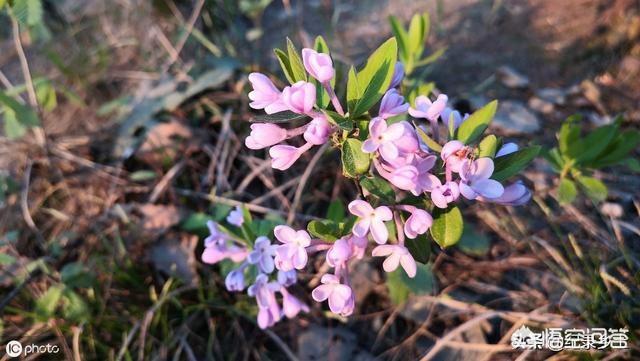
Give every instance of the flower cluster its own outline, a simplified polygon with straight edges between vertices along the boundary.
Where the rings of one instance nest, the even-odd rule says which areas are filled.
[[[212,221],[207,221],[210,234],[205,240],[205,248],[201,258],[204,263],[215,264],[226,259],[230,260],[238,265],[228,273],[225,279],[225,285],[228,291],[241,292],[246,288],[247,275],[256,275],[251,285],[247,289],[247,294],[255,298],[258,306],[257,323],[262,328],[270,327],[283,317],[294,318],[300,311],[309,312],[309,307],[296,297],[292,295],[288,288],[296,283],[297,273],[294,267],[288,268],[279,267],[276,274],[276,262],[280,263],[290,248],[273,244],[269,238],[262,236],[256,238],[252,246],[248,246],[245,241],[234,236],[229,232],[223,232],[220,225]],[[229,224],[240,228],[244,223],[242,208],[233,209],[226,219]],[[307,261],[307,254],[303,253],[304,263],[296,262],[295,266],[304,265]],[[280,293],[282,297],[281,307],[276,294]]]
[[[304,48],[301,60],[290,43],[288,55],[280,55],[279,59],[291,84],[280,91],[266,75],[254,72],[248,76],[253,89],[249,94],[251,108],[262,109],[268,114],[294,115],[310,120],[304,125],[290,130],[269,122],[253,124],[245,143],[251,149],[269,148],[273,169],[286,170],[306,151],[329,140],[342,152],[344,174],[359,183],[364,199],[353,200],[347,205],[351,216],[343,222],[329,222],[324,229],[334,230],[326,234],[310,223],[307,230],[296,230],[285,225],[276,226],[273,233],[279,244],[273,245],[267,237],[256,239],[252,252],[222,242],[218,253],[237,262],[241,252],[247,257],[227,283],[228,289],[241,290],[244,286],[240,275],[249,264],[258,266],[260,273],[248,294],[256,296],[261,311],[260,326],[271,325],[279,319],[279,309],[274,293],[279,291],[286,301],[289,296],[279,274],[293,275],[307,266],[310,255],[325,250],[325,262],[332,271],[321,276],[319,285],[311,291],[312,298],[319,302],[327,301],[331,312],[344,316],[354,313],[355,300],[349,275],[350,264],[367,254],[370,240],[374,245],[370,254],[374,257],[385,257],[383,268],[386,273],[400,270],[413,279],[419,270],[415,257],[405,243],[406,239],[428,243],[427,233],[444,248],[461,235],[448,235],[444,243],[434,223],[457,221],[455,228],[461,231],[462,219],[444,218],[442,213],[455,208],[462,199],[515,206],[527,203],[532,193],[521,181],[504,186],[502,182],[522,169],[540,150],[534,147],[521,149],[514,143],[503,144],[494,134],[477,141],[489,124],[497,105],[493,102],[472,114],[462,114],[449,106],[449,97],[443,93],[430,98],[428,94],[416,95],[409,103],[402,94],[404,73],[403,63],[397,61],[396,40],[390,39],[373,54],[361,72],[349,71],[346,113],[334,89],[336,73],[328,50],[316,41],[316,50]],[[306,143],[298,147],[279,143],[302,134]],[[242,225],[240,216],[232,212],[227,220],[229,224]],[[268,281],[268,274],[278,269],[278,281]],[[297,311],[307,307],[296,300]]]

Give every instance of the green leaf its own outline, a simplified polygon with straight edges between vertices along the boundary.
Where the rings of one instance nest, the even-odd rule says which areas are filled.
[[[397,56],[397,43],[395,38],[390,38],[377,49],[373,53],[368,59],[363,69],[357,73],[357,78],[358,84],[362,89],[362,96],[357,103],[350,116],[354,118],[366,112],[376,103],[380,100],[386,91],[391,81],[395,67]]]
[[[411,254],[416,261],[424,264],[428,262],[431,254],[431,243],[426,234],[422,234],[414,239],[405,238],[405,245],[408,249]]]
[[[274,49],[274,52],[280,64],[282,70],[285,76],[289,82],[290,84],[294,84],[296,82],[295,77],[291,68],[291,65],[288,57],[286,53],[279,49]]]
[[[577,195],[577,190],[574,182],[567,178],[562,178],[560,182],[558,189],[558,199],[561,204],[568,204],[574,201]]]
[[[399,305],[405,302],[410,294],[424,295],[433,293],[435,286],[435,281],[430,264],[418,264],[415,277],[410,279],[402,268],[403,267],[399,267],[394,271],[387,274],[387,282],[386,282],[389,292],[390,299],[394,304]]]
[[[451,206],[446,209],[434,208],[433,215],[434,220],[431,229],[431,234],[438,245],[443,248],[451,246],[458,242],[463,232],[463,219],[460,210],[455,206]]]
[[[638,173],[640,172],[640,162],[638,159],[634,158],[625,158],[627,159],[623,159],[623,163],[632,171]]]
[[[369,169],[370,165],[370,159],[369,155],[361,151],[362,143],[359,139],[348,138],[343,144],[341,157],[343,165],[343,173],[348,177],[354,178],[358,175],[366,173]]]
[[[631,130],[620,133],[601,155],[600,157],[593,161],[586,164],[595,168],[600,168],[618,163],[624,160],[628,155],[631,152],[637,147],[640,142],[640,132],[634,130]]]
[[[328,93],[324,87],[320,82],[313,78],[310,78],[311,82],[316,86],[316,91],[317,103],[319,107],[323,109],[327,107],[330,101],[330,98]],[[331,54],[329,48],[326,42],[322,36],[317,36],[314,43],[314,49],[319,53]],[[332,86],[335,85],[335,75],[331,81]]]
[[[57,105],[57,97],[55,89],[49,81],[45,81],[37,83],[36,88],[36,95],[38,103],[47,113],[55,109]]]
[[[335,222],[342,222],[346,219],[345,209],[342,200],[338,198],[333,200],[330,204],[327,211],[326,218]]]
[[[25,134],[28,127],[32,127],[39,126],[40,122],[37,113],[29,107],[20,103],[0,90],[0,104],[3,104],[3,114],[5,121],[5,134],[8,138],[13,139],[19,138]]]
[[[141,182],[156,179],[157,175],[154,171],[150,170],[140,170],[129,174],[129,179],[132,181],[137,182]]]
[[[293,78],[297,81],[307,81],[307,74],[305,69],[301,58],[299,53],[295,47],[292,41],[287,37],[287,52],[289,63]]]
[[[8,0],[0,0],[0,10],[2,10],[7,1]],[[0,337],[2,337],[2,333],[0,331]],[[0,326],[0,330],[2,329]],[[1,326],[1,322],[0,324]]]
[[[8,266],[16,262],[16,261],[15,257],[2,253],[4,254],[0,254],[0,266]]]
[[[568,159],[572,159],[571,155],[571,147],[576,144],[579,138],[580,134],[580,128],[575,123],[581,119],[581,116],[577,115],[569,117],[564,121],[558,134],[559,147],[560,153],[564,158]]]
[[[467,120],[462,123],[458,129],[457,135],[457,139],[465,144],[469,144],[479,137],[483,133],[490,123],[496,112],[498,104],[498,100],[494,100],[472,114],[471,114]]]
[[[396,305],[400,305],[406,301],[411,291],[402,278],[402,273],[404,272],[400,267],[393,272],[387,273],[387,277],[386,284],[389,292],[389,296],[392,303]]]
[[[14,110],[6,106],[3,106],[4,124],[4,132],[7,138],[11,140],[20,138],[25,135],[27,131],[27,127],[20,123],[17,118]]]
[[[340,238],[340,229],[339,225],[335,222],[330,220],[312,220],[307,224],[307,229],[312,236],[319,238],[325,241],[333,242]]]
[[[391,203],[395,203],[395,192],[386,180],[376,176],[366,178],[368,177],[360,177],[360,185],[370,193],[381,200],[382,202],[387,204]]]
[[[560,154],[558,148],[555,147],[543,153],[544,158],[550,163],[554,171],[558,173],[561,173],[564,166],[565,162],[561,155]]]
[[[75,322],[80,322],[88,320],[90,316],[89,308],[83,299],[77,293],[70,289],[66,288],[63,293],[63,299],[62,316],[67,320]]]
[[[539,146],[533,146],[518,150],[518,151],[494,159],[494,172],[491,178],[499,181],[503,181],[518,173],[522,170],[539,154],[541,147]]]
[[[410,52],[413,56],[417,58],[421,57],[424,47],[425,37],[427,34],[427,28],[429,19],[429,15],[426,13],[424,14],[415,14],[412,18],[409,27],[409,42]]]
[[[609,145],[611,143],[618,132],[618,127],[617,123],[614,123],[597,128],[588,135],[575,146],[571,147],[572,152],[571,153],[573,156],[573,149],[579,148],[578,152],[575,156],[576,162],[581,163],[590,161],[598,157]]]
[[[53,285],[41,296],[37,299],[35,307],[35,314],[38,321],[46,321],[50,319],[53,315],[62,295],[63,289],[64,291],[64,286],[57,284],[59,285]]]
[[[412,60],[409,43],[409,35],[400,22],[395,16],[390,16],[389,20],[392,30],[392,32],[397,41],[399,53],[401,61],[406,65],[404,66],[409,66]]]
[[[206,224],[209,220],[213,221],[214,217],[204,213],[200,212],[194,212],[187,217],[181,224],[181,227],[184,231],[198,234],[203,235],[207,233],[208,229]]]
[[[72,262],[67,264],[61,269],[60,274],[62,282],[69,287],[77,287],[84,288],[91,287],[94,282],[94,278],[90,271],[80,263],[76,262]]]
[[[347,91],[347,105],[349,113],[351,118],[355,118],[350,114],[352,114],[358,102],[362,95],[359,88],[358,83],[357,75],[354,67],[352,66],[348,72]]]
[[[482,139],[478,146],[478,157],[487,157],[494,158],[497,150],[498,143],[498,139],[495,135],[491,134]]]
[[[330,54],[330,50],[325,40],[322,36],[318,36],[315,38],[314,45],[314,49],[318,52],[323,53]]]
[[[441,152],[442,150],[442,146],[425,133],[423,129],[414,124],[414,126],[422,140],[429,148],[430,149],[436,152]]]
[[[23,24],[29,26],[34,26],[38,25],[42,23],[43,15],[43,9],[42,5],[41,0],[14,0],[12,8],[15,16],[18,21]]]
[[[267,114],[255,116],[252,120],[252,122],[269,123],[288,123],[290,122],[308,118],[308,116],[303,114],[299,114],[286,110],[288,111],[284,111],[272,114]]]
[[[586,176],[581,176],[577,178],[578,183],[590,199],[591,198],[594,202],[599,202],[603,201],[607,198],[608,190],[606,185],[601,181],[595,178]]]
[[[478,256],[483,256],[489,252],[490,245],[490,241],[487,236],[476,231],[474,227],[470,223],[465,223],[463,233],[459,243],[457,245],[462,251],[468,254]]]
[[[342,116],[338,113],[333,111],[327,110],[323,110],[323,112],[326,116],[328,121],[333,124],[341,128],[342,130],[349,131],[353,130],[354,124],[352,120]]]

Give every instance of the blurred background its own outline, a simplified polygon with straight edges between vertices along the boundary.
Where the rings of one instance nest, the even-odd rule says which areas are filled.
[[[0,0],[0,99],[3,124],[0,151],[0,345],[10,340],[59,345],[62,353],[51,359],[142,360],[314,360],[427,359],[448,360],[637,359],[640,351],[640,213],[637,149],[628,165],[600,170],[594,174],[609,187],[607,200],[596,203],[582,198],[570,205],[558,205],[555,192],[558,179],[545,159],[537,159],[522,179],[536,191],[533,201],[525,207],[488,207],[480,203],[465,208],[469,221],[460,245],[432,253],[429,277],[399,300],[389,295],[378,260],[361,261],[353,272],[358,309],[349,319],[335,319],[308,297],[310,288],[301,285],[297,293],[313,306],[310,313],[261,331],[255,323],[255,305],[243,295],[226,293],[221,267],[202,264],[200,257],[207,219],[220,219],[241,201],[257,216],[302,228],[311,217],[324,217],[331,202],[354,198],[358,191],[341,173],[338,151],[324,154],[311,178],[299,184],[312,154],[285,173],[272,170],[266,153],[243,147],[253,112],[248,106],[248,72],[261,71],[283,79],[272,49],[285,46],[287,36],[300,48],[312,45],[317,34],[327,39],[335,62],[358,65],[392,33],[388,17],[394,15],[406,26],[412,15],[428,11],[432,23],[425,53],[442,55],[419,74],[449,96],[458,110],[469,112],[497,98],[501,104],[492,129],[509,140],[552,147],[562,120],[574,113],[582,114],[584,130],[610,123],[616,115],[623,115],[622,129],[639,129],[640,111],[640,4],[633,0],[427,0],[423,1],[157,0]],[[628,327],[631,349],[584,352],[512,351],[509,334],[524,324],[534,327]],[[308,273],[299,285],[318,283],[317,275]]]

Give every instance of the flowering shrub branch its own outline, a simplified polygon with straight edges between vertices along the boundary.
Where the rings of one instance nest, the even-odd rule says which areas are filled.
[[[350,264],[363,258],[372,240],[375,246],[371,251],[372,257],[384,257],[383,268],[386,273],[401,270],[411,279],[418,273],[417,261],[424,262],[429,258],[424,253],[430,238],[442,247],[452,246],[461,238],[463,226],[462,214],[458,206],[463,200],[515,206],[526,203],[531,197],[531,191],[519,181],[506,182],[518,173],[539,153],[540,147],[519,148],[515,143],[503,143],[493,134],[483,136],[499,105],[493,101],[472,114],[462,114],[449,107],[447,95],[418,94],[410,105],[402,94],[412,82],[404,81],[404,71],[420,64],[410,54],[423,49],[414,45],[409,50],[404,36],[398,36],[396,28],[396,37],[386,41],[371,55],[359,71],[353,65],[347,73],[345,99],[340,99],[336,87],[344,83],[338,79],[327,44],[320,36],[316,39],[314,49],[304,48],[300,54],[289,39],[286,51],[276,49],[275,54],[290,85],[280,91],[265,74],[253,73],[248,76],[253,89],[249,94],[251,108],[264,110],[267,116],[258,117],[244,143],[251,149],[268,149],[273,168],[286,172],[308,149],[329,142],[341,152],[343,173],[359,185],[364,199],[354,199],[347,205],[350,216],[342,220],[322,220],[309,222],[306,230],[296,230],[286,225],[278,225],[272,230],[275,242],[264,236],[250,238],[250,232],[244,232],[245,239],[241,241],[223,234],[217,225],[210,224],[211,235],[207,239],[203,260],[210,264],[229,258],[238,265],[226,277],[227,290],[242,291],[245,287],[245,275],[251,275],[252,284],[247,293],[256,299],[258,306],[258,324],[262,327],[271,326],[283,316],[291,317],[310,308],[287,290],[296,281],[296,272],[304,270],[311,255],[322,252],[331,271],[321,277],[321,283],[310,294],[317,303],[327,301],[331,312],[344,316],[352,315],[356,302],[349,275]],[[230,226],[243,229],[242,209],[235,209],[226,220]],[[306,125],[286,129],[282,123],[307,118]],[[409,27],[412,33],[426,25],[422,17]],[[304,144],[296,147],[286,142],[302,136]],[[397,39],[401,40],[399,63]],[[426,29],[418,39],[422,45]],[[276,297],[277,292],[282,296],[281,306]]]

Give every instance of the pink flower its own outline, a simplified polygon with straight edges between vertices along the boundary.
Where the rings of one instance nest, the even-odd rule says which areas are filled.
[[[465,160],[461,166],[460,174],[461,180],[459,186],[461,194],[466,198],[472,200],[480,196],[487,198],[496,198],[500,196],[504,193],[504,187],[498,181],[488,178],[492,175],[494,168],[493,161],[489,157],[484,157],[476,160]]]
[[[398,123],[388,126],[386,122],[383,118],[377,117],[371,120],[369,124],[369,138],[362,144],[362,151],[366,153],[373,153],[378,150],[379,150],[383,158],[392,160],[398,157],[399,153],[397,146],[394,144],[394,140],[400,139],[404,132],[404,126]]]
[[[279,241],[284,244],[278,246],[276,250],[275,262],[279,270],[288,271],[292,269],[300,269],[304,268],[308,260],[308,256],[305,248],[309,246],[311,242],[311,238],[307,232],[303,230],[296,231],[290,227],[283,225],[275,226],[274,234]]]
[[[351,247],[351,252],[354,257],[358,259],[363,259],[368,243],[368,239],[365,237],[360,237],[353,234],[348,240]]]
[[[305,140],[310,143],[316,145],[320,145],[326,143],[331,133],[331,124],[329,123],[324,115],[318,115],[310,122],[308,126],[303,135]]]
[[[456,129],[469,117],[469,114],[464,114],[464,118],[459,111],[452,109],[446,106],[441,113],[441,117],[445,125],[449,128],[449,120],[453,120],[454,123],[453,128]]]
[[[319,53],[312,49],[304,48],[302,51],[303,63],[305,68],[309,74],[320,82],[323,83],[330,81],[334,76],[334,70],[331,57],[327,54],[323,53]]]
[[[465,146],[461,141],[453,140],[446,143],[443,147],[441,153],[441,157],[443,161],[445,161],[446,165],[451,171],[459,173],[463,161],[466,160],[471,151],[469,147]]]
[[[326,254],[326,261],[330,266],[335,267],[338,265],[344,265],[351,256],[351,246],[347,240],[343,238],[336,241],[328,251]]]
[[[283,309],[284,313],[288,318],[292,318],[302,311],[305,312],[309,312],[309,307],[304,303],[297,298],[290,294],[283,286],[280,290],[283,296]]]
[[[287,131],[284,129],[274,124],[259,123],[251,124],[251,133],[245,140],[245,144],[249,149],[253,149],[255,150],[265,148],[279,143],[287,138]]]
[[[352,301],[353,299],[352,289],[348,286],[340,283],[339,279],[336,275],[326,274],[321,277],[321,284],[312,291],[312,298],[318,302],[322,302],[328,299],[329,307],[331,311],[337,314],[348,315],[353,311]]]
[[[212,221],[208,221],[207,225],[211,234],[205,240],[205,248],[201,258],[204,263],[210,264],[214,264],[228,258],[237,263],[243,261],[247,256],[247,252],[245,248],[232,245],[228,247],[227,243],[229,240],[225,234],[218,230],[217,225]]]
[[[399,245],[378,245],[372,252],[372,256],[376,257],[381,256],[388,256],[383,263],[383,269],[387,272],[394,272],[400,264],[410,278],[415,277],[417,268],[415,261],[406,247]]]
[[[303,81],[299,81],[292,85],[285,87],[282,93],[282,102],[286,105],[289,110],[299,114],[309,114],[313,108],[316,100],[316,89],[313,84]]]
[[[265,109],[266,114],[271,114],[287,110],[287,108],[281,100],[281,94],[268,77],[263,74],[254,72],[249,75],[248,78],[252,85],[253,89],[248,95],[249,99],[253,101],[249,104],[251,108],[258,109]]]
[[[257,264],[260,270],[265,273],[271,273],[274,269],[274,262],[273,258],[276,250],[276,246],[271,244],[271,241],[267,237],[261,236],[256,239],[254,245],[254,249],[250,254],[249,252],[248,260],[250,264]]]
[[[409,104],[404,102],[404,97],[400,95],[396,89],[389,89],[384,95],[381,101],[380,105],[379,114],[378,116],[385,119],[401,114],[407,111],[409,107]]]
[[[211,246],[215,244],[222,243],[229,239],[227,235],[222,232],[218,229],[218,225],[213,221],[209,220],[206,224],[210,233],[211,234],[204,239],[205,247]]]
[[[432,155],[429,155],[423,158],[417,158],[415,162],[415,166],[418,172],[416,188],[411,192],[416,196],[423,192],[428,191],[430,192],[436,184],[441,184],[437,177],[428,172],[434,167],[436,160],[436,156]]]
[[[399,86],[403,79],[404,75],[404,65],[399,60],[395,65],[394,70],[394,74],[393,72],[391,83],[390,81],[389,89],[398,87]]]
[[[238,206],[233,210],[232,210],[226,218],[226,221],[230,224],[234,225],[238,227],[241,227],[244,221],[243,214],[243,210]]]
[[[479,196],[475,199],[484,202],[489,202],[512,206],[518,206],[526,203],[530,200],[532,195],[530,190],[521,182],[517,182],[504,188],[504,193],[500,196],[496,198],[487,198]]]
[[[265,328],[271,326],[281,319],[282,313],[275,297],[275,292],[281,290],[281,285],[276,282],[269,282],[268,277],[264,274],[259,274],[256,278],[255,283],[248,288],[248,292],[249,296],[255,297],[259,308],[259,312],[257,318],[260,328]]]
[[[447,182],[443,185],[437,177],[434,177],[433,182],[433,187],[431,191],[431,198],[435,206],[442,208],[447,208],[448,204],[454,202],[459,198],[460,192],[457,182]]]
[[[410,217],[407,219],[404,225],[404,231],[408,238],[415,239],[418,235],[423,234],[430,228],[433,222],[432,216],[427,212],[421,209],[411,206],[405,206],[408,207],[411,213]]]
[[[370,231],[375,241],[380,244],[386,243],[388,236],[388,231],[384,223],[386,221],[390,221],[393,217],[391,210],[385,206],[378,207],[374,210],[370,204],[361,200],[353,200],[348,206],[349,211],[360,218],[358,220],[354,225],[352,230],[355,235],[361,237],[366,237],[367,233]]]
[[[515,152],[519,149],[518,145],[515,143],[510,142],[503,145],[502,146],[497,152],[495,156],[498,157],[504,156]]]
[[[423,95],[419,96],[415,99],[415,108],[411,107],[408,111],[410,115],[416,118],[424,118],[430,120],[431,122],[435,122],[442,112],[446,106],[448,99],[449,98],[445,95],[441,93],[433,103],[428,97]]]
[[[244,279],[244,266],[240,266],[240,267],[232,271],[226,276],[225,281],[225,286],[228,291],[241,291],[245,288]]]
[[[287,287],[292,285],[296,283],[297,279],[297,273],[295,269],[291,269],[293,270],[285,271],[279,270],[277,274],[277,279],[278,283],[285,287]]]
[[[298,159],[300,155],[312,147],[314,145],[311,143],[307,143],[299,148],[289,145],[275,145],[269,149],[269,154],[272,159],[272,168],[280,170],[285,170],[292,166]]]
[[[390,172],[387,179],[395,186],[403,190],[412,190],[416,188],[418,181],[418,172],[417,168],[411,165],[407,165],[395,169]]]

